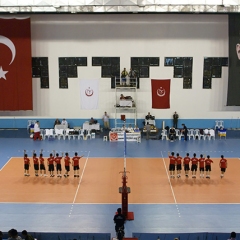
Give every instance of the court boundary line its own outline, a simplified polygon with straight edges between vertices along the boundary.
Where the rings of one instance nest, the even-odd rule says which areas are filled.
[[[0,204],[20,204],[18,205],[25,204],[40,205],[44,204],[53,205],[70,205],[73,203],[57,203],[39,202],[0,202]],[[178,205],[240,205],[240,201],[239,203],[178,203]],[[74,203],[74,205],[118,205],[122,203],[120,202],[118,203]],[[177,205],[174,203],[129,203],[129,205]]]
[[[3,166],[0,170],[0,173],[6,165],[11,161],[11,159],[15,158],[14,157],[10,157],[9,159]]]

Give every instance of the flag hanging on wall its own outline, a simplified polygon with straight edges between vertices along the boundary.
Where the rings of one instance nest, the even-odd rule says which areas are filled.
[[[152,92],[152,108],[157,109],[165,109],[170,108],[170,79],[163,79],[165,80],[159,79],[153,79],[151,80]]]
[[[0,19],[0,55],[1,53],[0,62],[0,111],[6,111],[31,110],[33,109],[32,96],[32,67],[31,44],[30,18],[25,18],[23,19]]]
[[[90,110],[94,109],[98,109],[98,105],[99,87],[99,80],[82,80],[84,79],[80,80],[80,89],[81,107],[83,109]]]

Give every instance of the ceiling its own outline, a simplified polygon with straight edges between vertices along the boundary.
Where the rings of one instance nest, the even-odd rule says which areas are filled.
[[[0,0],[0,13],[74,13],[142,13],[236,13],[240,12],[240,0]]]

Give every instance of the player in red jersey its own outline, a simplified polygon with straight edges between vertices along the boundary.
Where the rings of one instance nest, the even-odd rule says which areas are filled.
[[[221,159],[220,160],[219,165],[221,169],[221,173],[220,177],[223,178],[224,176],[225,170],[226,172],[227,164],[227,160],[223,157],[225,156],[221,155]]]
[[[47,160],[48,164],[48,168],[50,175],[50,177],[54,177],[54,158],[52,152]]]
[[[176,154],[176,158],[177,172],[177,178],[180,178],[181,177],[182,163],[182,158],[183,157],[179,156],[179,153]]]
[[[61,158],[57,152],[55,159],[54,160],[56,164],[57,177],[61,177],[60,178],[62,177],[61,172],[62,171],[61,162],[62,156]]]
[[[38,176],[39,166],[39,161],[37,157],[37,155],[34,150],[33,155],[33,161],[35,173],[35,176]]]
[[[198,158],[197,160],[196,155],[194,152],[193,157],[191,160],[192,164],[191,168],[192,174],[192,178],[196,178],[196,174],[198,163]]]
[[[75,155],[72,159],[72,164],[74,171],[74,177],[79,177],[79,168],[80,170],[79,166],[79,162],[80,158],[84,157],[83,156],[79,157],[77,152],[75,152]]]
[[[40,167],[40,176],[46,176],[44,177],[48,176],[46,174],[46,170],[44,160],[43,155],[41,152],[39,157]]]
[[[170,178],[175,178],[175,170],[176,158],[174,156],[174,152],[171,153],[171,155],[169,151],[168,154],[170,161],[169,166]]]
[[[206,178],[209,178],[210,179],[211,166],[211,162],[212,163],[214,162],[211,160],[209,155],[208,154],[206,161],[205,159],[205,164]]]
[[[205,160],[205,156],[202,155],[204,154],[201,154],[199,160],[198,159],[199,163],[200,177],[200,178],[204,178],[204,170]]]
[[[64,177],[68,177],[69,175],[71,161],[70,160],[70,156],[69,158],[68,153],[65,153],[64,164],[65,162],[65,167],[66,173],[65,171]]]
[[[25,155],[24,153],[24,176],[30,176],[29,172],[30,162],[30,158],[29,160],[28,156],[25,152],[24,150]]]
[[[183,164],[184,164],[185,176],[188,177],[189,176],[189,172],[190,168],[189,169],[189,164],[191,160],[189,156],[189,152],[188,154],[187,152],[186,157],[184,157]]]

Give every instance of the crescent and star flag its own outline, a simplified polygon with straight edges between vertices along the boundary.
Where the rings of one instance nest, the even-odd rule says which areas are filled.
[[[98,79],[94,80],[82,80],[84,79],[80,80],[80,92],[81,104],[81,108],[84,109],[89,110],[98,109],[99,88],[99,81]]]
[[[32,89],[32,67],[31,44],[30,18],[16,19],[5,19],[1,18],[0,21],[0,90],[0,111],[4,111],[33,110]]]
[[[153,79],[151,80],[152,92],[152,108],[157,109],[165,109],[170,108],[170,79],[163,79],[165,80],[159,79]]]

